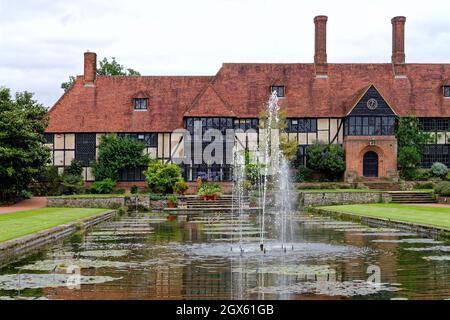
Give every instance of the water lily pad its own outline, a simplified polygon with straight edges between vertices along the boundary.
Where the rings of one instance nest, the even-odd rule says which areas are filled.
[[[71,279],[69,274],[22,274],[18,275],[14,274],[9,274],[5,275],[0,275],[0,290],[15,290],[45,288],[51,288],[67,286],[69,280]],[[80,285],[97,284],[119,280],[122,278],[115,278],[107,276],[80,276]]]
[[[114,257],[121,257],[125,256],[131,252],[128,250],[85,250],[87,251],[73,252],[68,251],[66,252],[56,252],[50,255],[53,257],[64,257],[68,258],[75,257],[97,257],[101,258]]]
[[[54,260],[41,260],[31,264],[20,267],[21,270],[38,271],[51,271],[55,270],[64,271],[70,266],[75,266],[81,269],[102,268],[107,268],[126,269],[140,266],[138,263],[103,260],[76,259],[56,259]]]
[[[364,296],[376,294],[383,291],[392,291],[390,292],[400,291],[400,289],[391,285],[382,283],[376,284],[363,281],[347,281],[341,282],[329,281],[321,281],[317,282],[301,282],[285,286],[279,286],[256,288],[249,291],[255,293],[278,294],[312,294],[332,296],[342,296],[346,297],[359,296]]]
[[[432,256],[424,257],[422,258],[428,261],[450,261],[450,256],[448,255],[444,256]]]

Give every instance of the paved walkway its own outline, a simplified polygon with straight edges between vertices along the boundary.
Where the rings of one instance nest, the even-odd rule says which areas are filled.
[[[34,197],[34,198],[27,200],[22,201],[16,204],[9,206],[0,207],[0,214],[9,213],[28,210],[42,208],[46,207],[47,203],[47,198],[43,197]]]

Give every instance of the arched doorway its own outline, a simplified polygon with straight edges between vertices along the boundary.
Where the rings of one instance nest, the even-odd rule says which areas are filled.
[[[379,173],[378,172],[378,155],[377,153],[372,151],[368,151],[368,152],[364,154],[363,161],[363,173],[364,177],[378,177]]]

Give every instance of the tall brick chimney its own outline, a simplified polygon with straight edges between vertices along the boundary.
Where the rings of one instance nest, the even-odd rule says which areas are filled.
[[[84,52],[84,82],[85,86],[92,86],[95,84],[97,68],[97,57],[96,53],[87,51],[89,52]]]
[[[405,54],[405,27],[406,17],[399,16],[393,18],[392,21],[393,32],[392,39],[392,61],[395,77],[406,77]]]
[[[315,54],[314,59],[315,65],[316,77],[320,77],[325,78],[328,76],[327,51],[326,46],[326,26],[328,18],[327,16],[317,16],[314,18],[315,28]]]

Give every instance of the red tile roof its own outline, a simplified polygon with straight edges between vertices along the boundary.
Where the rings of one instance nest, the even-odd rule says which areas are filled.
[[[281,107],[287,110],[290,117],[344,117],[353,104],[356,96],[371,84],[375,85],[386,100],[399,115],[405,115],[411,112],[420,117],[450,117],[450,100],[443,97],[442,85],[450,79],[450,64],[406,64],[406,78],[394,78],[392,64],[328,64],[328,78],[315,78],[314,64],[224,64],[216,76],[197,77],[98,77],[94,87],[84,87],[82,77],[78,77],[75,84],[55,105],[50,112],[50,125],[46,132],[168,132],[183,126],[183,116],[218,116],[257,117],[270,95],[270,86],[274,84],[286,86],[286,97],[280,100]],[[149,110],[143,112],[133,110],[133,99],[139,95],[149,97]]]
[[[211,82],[212,77],[124,77],[120,76],[114,77],[98,76],[94,87],[84,87],[82,76],[78,76],[74,86],[62,96],[50,111],[50,121],[47,132],[100,132],[170,132],[183,126],[183,114],[206,85]],[[134,111],[133,99],[137,97],[147,97],[149,101],[148,111]]]

